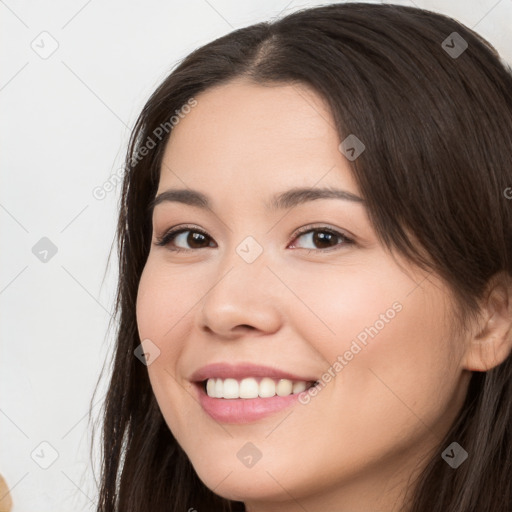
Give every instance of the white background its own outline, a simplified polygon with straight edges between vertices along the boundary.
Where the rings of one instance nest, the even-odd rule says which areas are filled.
[[[91,194],[121,168],[130,129],[148,97],[179,60],[194,49],[237,28],[283,15],[299,8],[334,2],[204,0],[152,2],[82,0],[45,2],[0,0],[1,72],[0,76],[1,150],[0,222],[3,237],[0,254],[1,349],[0,354],[0,470],[11,489],[15,512],[64,512],[94,509],[97,495],[89,454],[91,429],[87,414],[93,390],[106,357],[112,351],[113,331],[106,332],[117,279],[117,257],[114,249],[108,269],[107,260],[114,238],[119,186],[100,201]],[[438,11],[456,18],[488,39],[508,62],[512,62],[512,0],[417,0],[394,2]],[[48,237],[59,251],[44,264],[32,253],[32,248],[42,237]],[[47,441],[59,455],[49,469],[42,469],[34,460],[51,462],[52,448],[39,443]],[[103,379],[93,407],[94,418],[98,414],[106,388]],[[49,58],[41,58],[31,46],[49,50],[52,44],[59,46]]]

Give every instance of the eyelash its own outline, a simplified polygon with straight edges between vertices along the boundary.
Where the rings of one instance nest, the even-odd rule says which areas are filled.
[[[293,235],[291,241],[300,236],[312,232],[319,232],[328,233],[341,239],[343,242],[332,247],[324,249],[301,249],[308,252],[329,252],[340,248],[347,245],[351,245],[355,244],[354,240],[348,237],[345,234],[326,226],[315,227],[307,226],[300,229]],[[183,226],[178,228],[169,230],[160,237],[157,237],[155,245],[160,246],[167,246],[172,241],[181,233],[189,231],[202,234],[208,238],[211,238],[206,232],[193,226]],[[186,252],[200,250],[198,249],[168,248],[174,252]],[[206,247],[199,249],[205,249]]]

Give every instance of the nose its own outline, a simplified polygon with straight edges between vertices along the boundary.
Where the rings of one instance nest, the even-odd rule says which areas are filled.
[[[209,291],[202,300],[202,306],[199,310],[198,321],[200,329],[223,339],[233,339],[252,331],[259,334],[275,332],[279,329],[283,307],[282,301],[286,298],[286,289],[267,266],[268,262],[262,254],[255,262],[247,263],[236,254],[227,261],[222,271],[216,273]]]

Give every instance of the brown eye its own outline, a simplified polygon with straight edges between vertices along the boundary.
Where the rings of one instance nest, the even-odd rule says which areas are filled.
[[[183,251],[188,251],[212,247],[211,243],[212,239],[205,231],[194,227],[182,227],[168,231],[161,237],[157,238],[156,245],[167,247],[172,251],[178,252]],[[294,240],[302,238],[313,247],[312,248],[302,247],[298,247],[309,252],[314,251],[325,252],[356,243],[352,239],[341,233],[331,228],[323,227],[314,228],[306,227],[296,234]],[[184,245],[189,247],[181,247],[178,245]]]
[[[171,242],[175,243],[177,242],[181,244],[188,244],[190,247],[169,247],[169,249],[177,252],[205,248],[209,246],[204,244],[211,237],[205,232],[195,228],[194,229],[186,228],[181,228],[179,229],[171,230],[157,240],[156,245],[161,246],[167,246],[171,245]],[[188,233],[188,235],[184,235]]]
[[[345,235],[334,230],[321,227],[317,228],[307,228],[299,233],[294,240],[303,238],[314,247],[310,248],[298,247],[306,249],[309,253],[312,250],[330,250],[339,246],[353,244],[354,242]]]

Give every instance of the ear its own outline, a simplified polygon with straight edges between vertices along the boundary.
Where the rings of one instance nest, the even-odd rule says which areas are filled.
[[[500,272],[490,280],[482,304],[480,322],[468,341],[465,354],[462,363],[464,368],[468,370],[485,372],[497,366],[506,360],[512,351],[512,276],[505,272]]]

